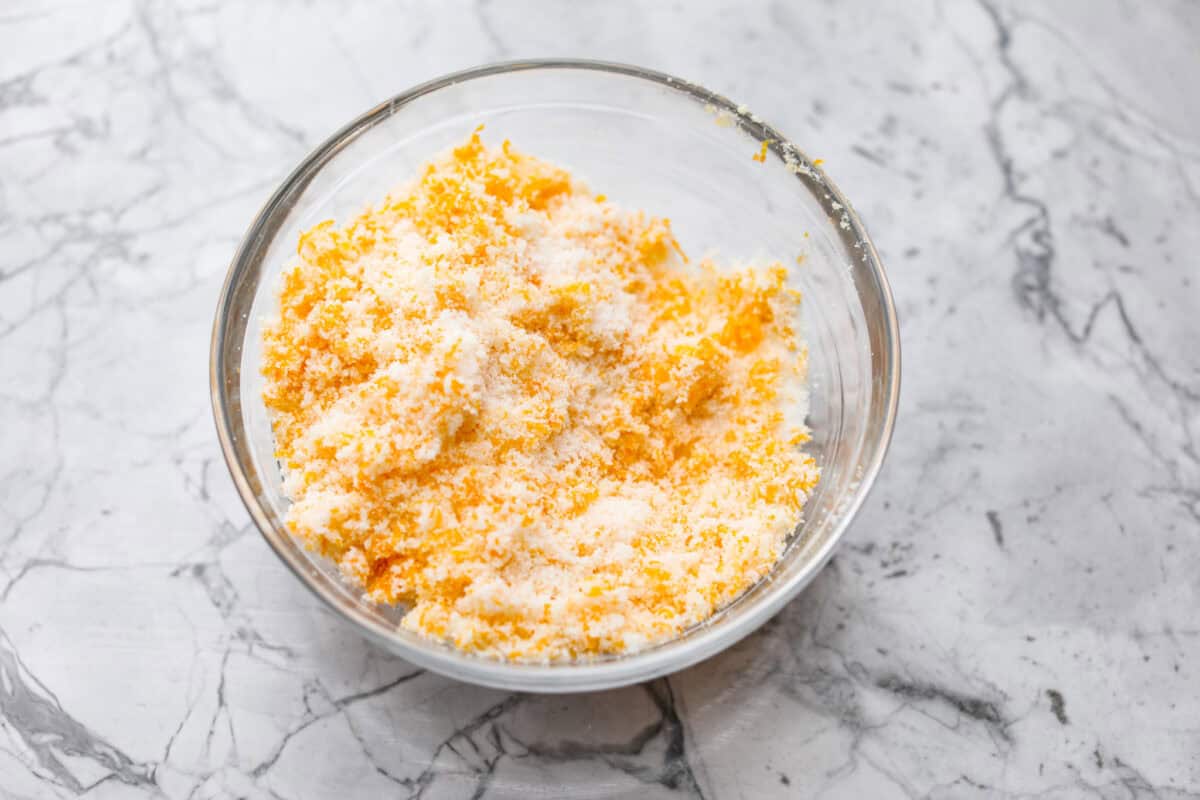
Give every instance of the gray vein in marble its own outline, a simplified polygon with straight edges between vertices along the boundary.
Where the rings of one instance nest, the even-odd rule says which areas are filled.
[[[153,767],[133,762],[130,757],[95,734],[65,712],[54,695],[28,672],[6,636],[0,635],[0,709],[6,726],[14,730],[34,756],[38,768],[45,771],[48,780],[77,794],[82,794],[111,779],[133,786],[153,786]],[[85,787],[63,763],[63,757],[73,757],[95,761],[108,770],[108,775]]]

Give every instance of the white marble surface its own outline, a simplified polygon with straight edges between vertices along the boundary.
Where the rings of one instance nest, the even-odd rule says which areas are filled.
[[[203,2],[5,3],[0,13],[0,795],[7,797],[851,797],[1200,798],[1200,248],[1200,8],[1195,2],[913,3],[505,3]],[[905,360],[902,413],[887,468],[833,565],[775,621],[731,651],[664,681],[600,695],[536,698],[474,688],[421,672],[369,645],[320,606],[266,548],[236,498],[217,449],[208,404],[206,349],[217,291],[240,233],[277,182],[314,144],[354,114],[418,81],[477,62],[531,55],[572,55],[630,61],[678,73],[739,99],[819,156],[862,213],[890,271],[902,318]]]

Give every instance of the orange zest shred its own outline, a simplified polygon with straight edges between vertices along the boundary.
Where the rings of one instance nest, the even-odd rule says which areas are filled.
[[[798,448],[809,437],[801,423],[807,352],[793,327],[799,300],[780,265],[723,270],[709,260],[689,265],[666,219],[621,210],[559,168],[513,149],[486,147],[476,131],[463,145],[426,165],[413,183],[340,226],[323,221],[300,236],[297,257],[280,278],[278,315],[263,329],[265,396],[289,498],[288,526],[306,545],[331,559],[376,602],[406,604],[404,627],[469,651],[509,660],[548,662],[630,651],[664,640],[711,615],[771,570],[819,477],[816,464]]]

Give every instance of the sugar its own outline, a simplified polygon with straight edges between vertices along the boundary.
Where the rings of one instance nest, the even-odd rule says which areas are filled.
[[[806,356],[794,327],[799,300],[778,264],[729,268],[687,262],[665,219],[621,210],[557,167],[504,147],[486,148],[478,136],[426,166],[416,181],[345,224],[322,223],[302,235],[296,260],[281,279],[279,316],[264,330],[265,395],[292,505],[287,521],[294,535],[332,559],[377,602],[407,604],[404,627],[497,658],[546,662],[629,651],[664,640],[703,620],[772,569],[819,473],[803,451]]]

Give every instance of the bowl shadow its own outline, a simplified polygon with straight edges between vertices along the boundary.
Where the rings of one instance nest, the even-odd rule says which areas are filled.
[[[826,612],[845,577],[834,560],[810,586],[770,621],[732,647],[688,669],[645,683],[606,691],[552,695],[512,692],[470,685],[420,669],[365,639],[349,647],[341,626],[318,626],[316,667],[324,682],[351,688],[333,702],[372,768],[401,788],[450,796],[477,796],[482,789],[500,796],[544,795],[549,787],[572,798],[653,796],[662,791],[709,797],[764,752],[787,747],[777,736],[783,728],[791,737],[832,725],[854,725],[859,715],[853,677],[847,675],[842,653],[845,625],[827,623]],[[775,788],[797,779],[773,768],[760,770]],[[838,764],[810,764],[808,768],[824,773]]]

